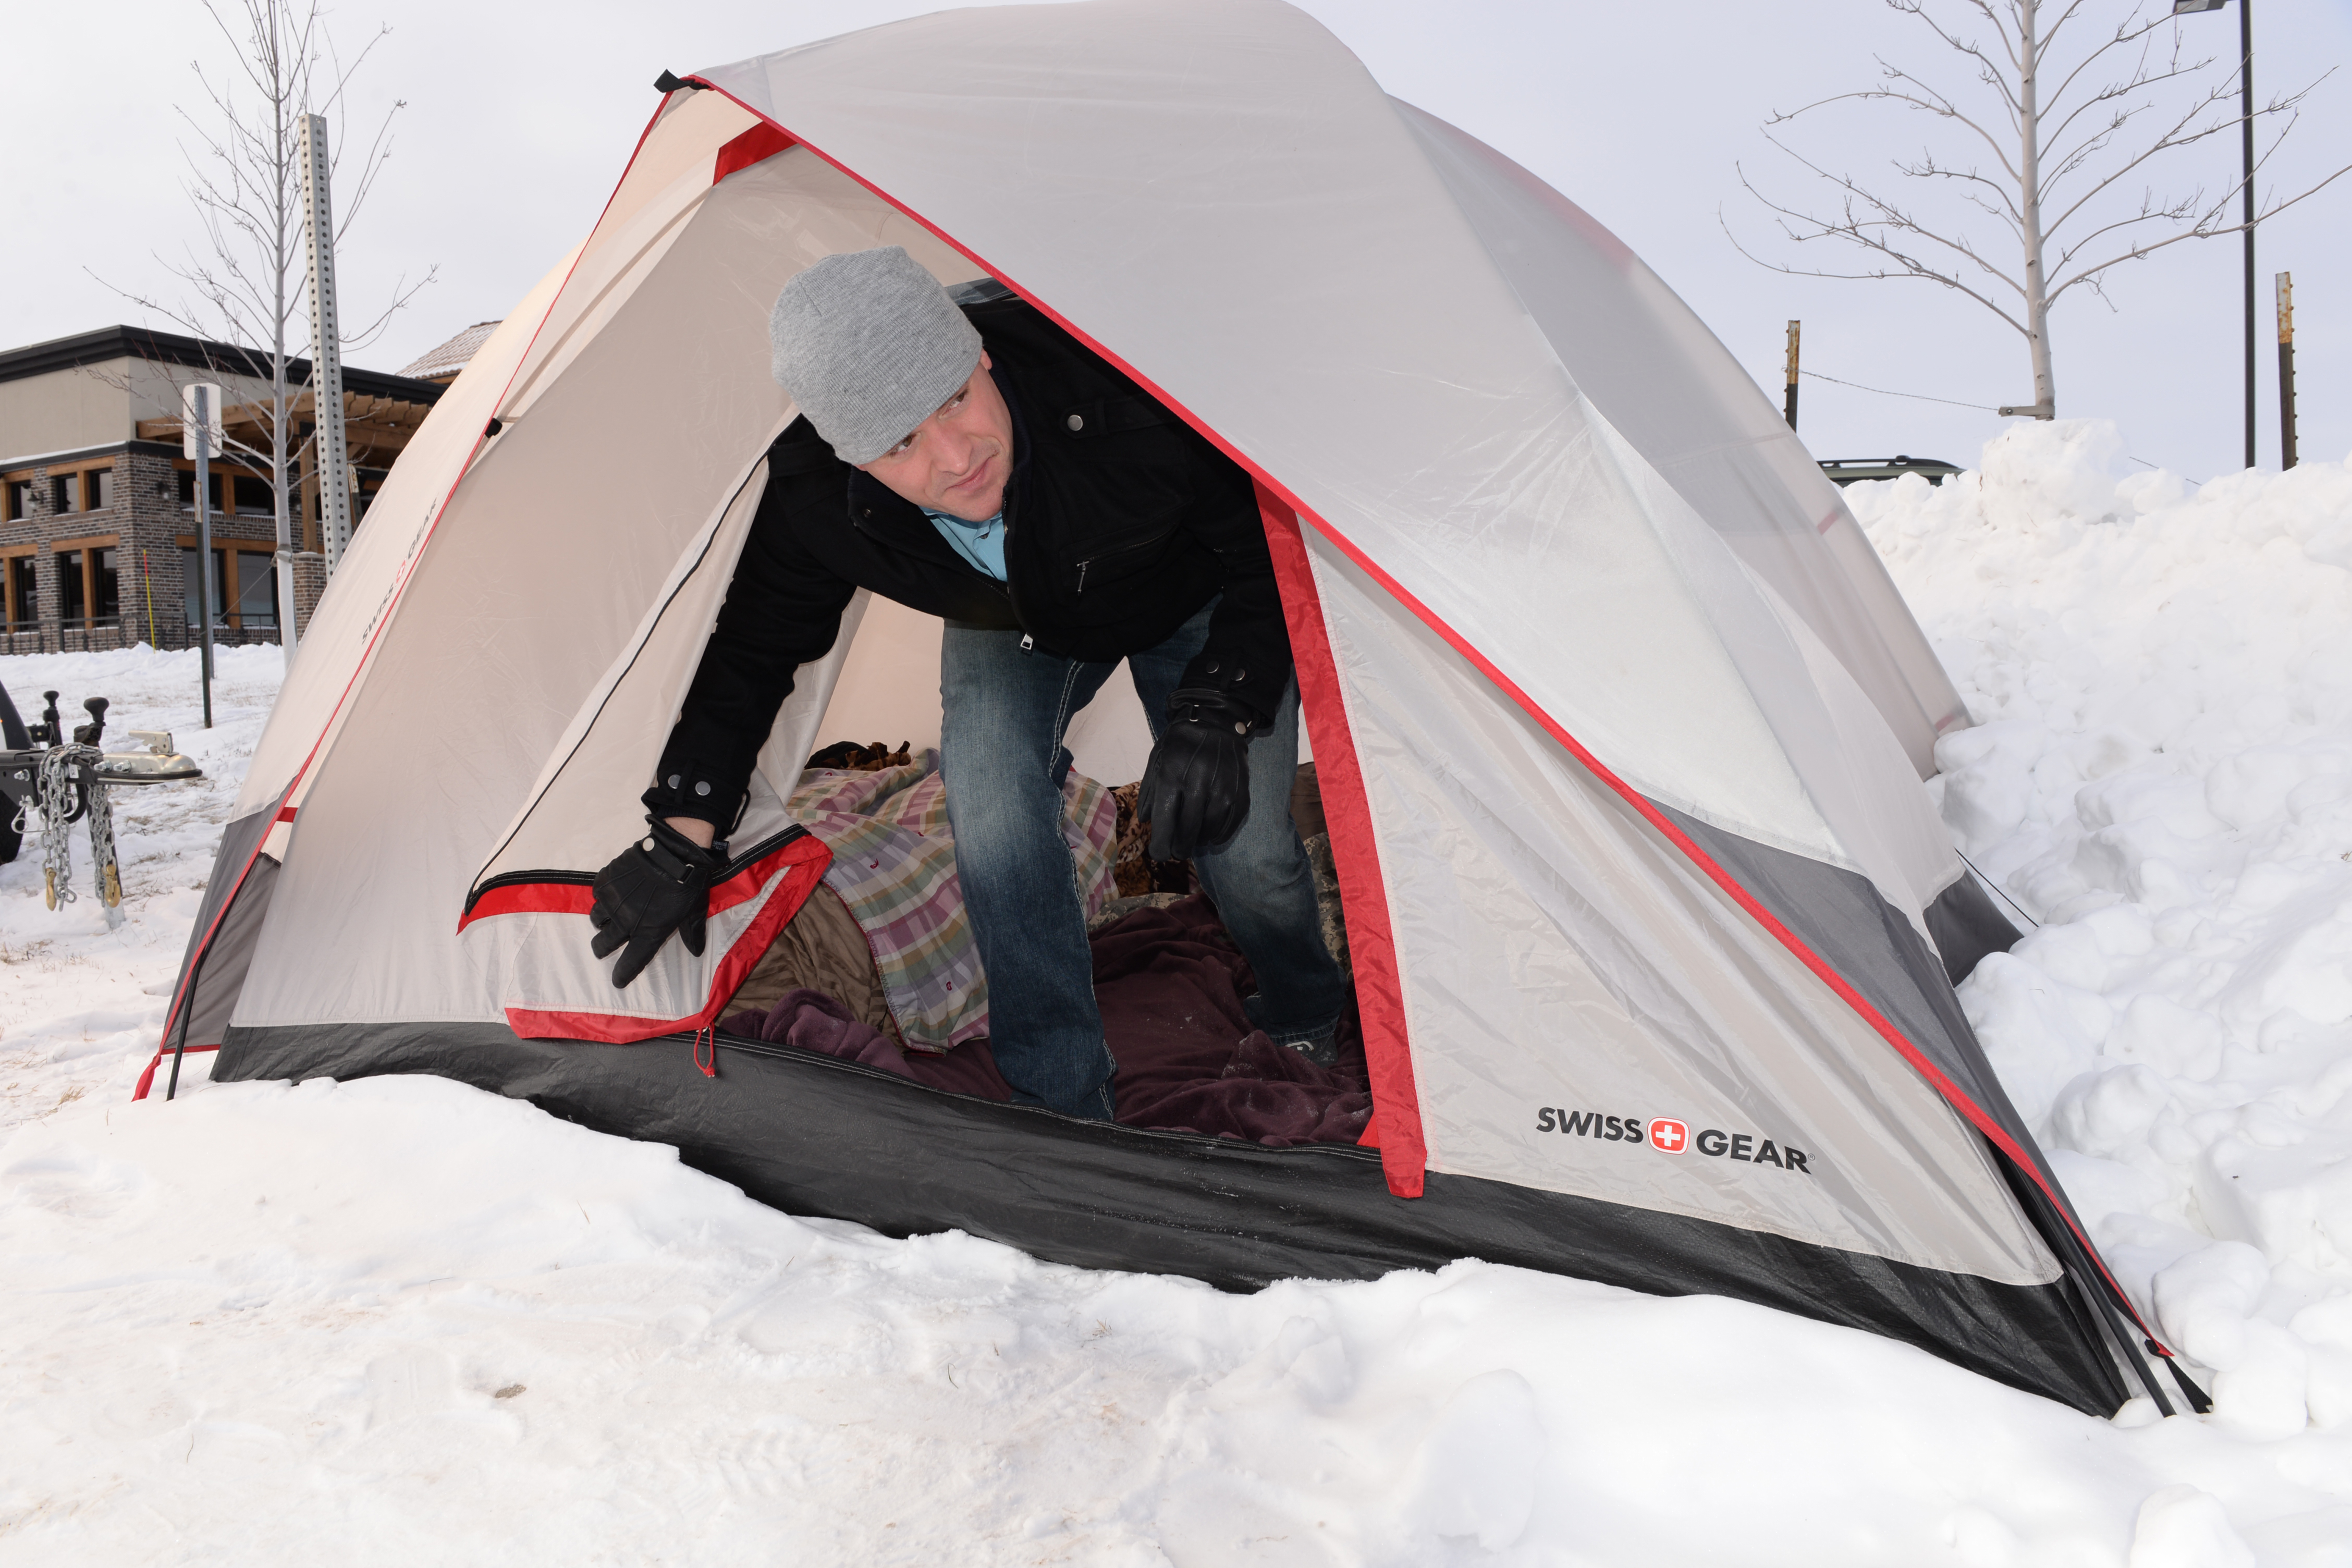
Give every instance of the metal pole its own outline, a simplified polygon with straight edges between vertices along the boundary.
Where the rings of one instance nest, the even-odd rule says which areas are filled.
[[[352,526],[345,423],[333,265],[333,230],[331,212],[327,122],[321,115],[308,115],[301,129],[312,343],[312,380],[316,450],[313,464],[320,479],[320,531],[331,577],[351,541]],[[290,658],[292,640],[290,538],[281,516],[278,546],[285,567],[281,579],[281,612]]]
[[[204,728],[213,728],[212,697],[214,623],[213,611],[213,576],[209,501],[209,471],[210,427],[213,412],[209,405],[212,389],[208,384],[192,388],[197,434],[195,447],[195,495],[198,518],[198,576],[202,645],[201,666]]]
[[[1801,321],[1791,319],[1787,324],[1785,417],[1792,431],[1798,427]]]
[[[2278,341],[2282,470],[2292,469],[2297,463],[2294,369],[2294,348],[2292,289],[2291,272],[2280,272],[2275,278]]]
[[[2245,468],[2252,468],[2257,465],[2256,427],[2256,312],[2254,148],[2251,10],[2252,0],[2240,0],[2242,43],[2242,142],[2244,186],[2243,273],[2244,444]]]

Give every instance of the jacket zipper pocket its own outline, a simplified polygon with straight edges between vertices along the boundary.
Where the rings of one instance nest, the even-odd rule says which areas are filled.
[[[1176,531],[1173,524],[1139,538],[1123,538],[1113,542],[1099,554],[1078,562],[1076,595],[1082,595],[1087,576],[1094,560],[1123,555],[1161,542]]]

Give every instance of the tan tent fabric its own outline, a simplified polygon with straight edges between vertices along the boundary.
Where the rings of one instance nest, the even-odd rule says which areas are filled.
[[[760,455],[793,412],[768,375],[764,316],[782,281],[823,254],[901,243],[946,283],[993,273],[1099,344],[1303,509],[1378,859],[1391,951],[1349,912],[1355,966],[1394,975],[1418,1103],[1394,1106],[1389,1131],[1442,1170],[1620,1201],[2003,1282],[2047,1281],[2057,1267],[1962,1121],[1811,968],[1549,738],[1560,728],[1640,795],[1769,850],[1863,879],[1909,927],[1959,869],[1913,771],[1920,742],[1957,711],[1914,657],[1925,647],[1883,579],[1836,551],[1843,513],[1704,330],[1600,228],[1460,134],[1389,100],[1311,18],[1267,0],[1097,0],[1090,5],[950,13],[722,68],[666,100],[597,228],[468,365],[373,511],[257,759],[247,802],[271,801],[309,757],[236,1027],[549,1016],[661,1021],[715,1008],[716,975],[763,905],[743,904],[699,960],[671,945],[625,997],[611,991],[576,900],[461,920],[491,888],[579,886],[626,837],[766,480]],[[928,742],[937,734],[936,631],[863,597],[771,735],[739,844],[784,832],[782,798],[810,751],[836,739]],[[1778,1129],[1817,1162],[1777,1187],[1725,1163],[1543,1141],[1536,1110],[1572,1105]],[[1098,715],[1097,776],[1139,773],[1141,728],[1129,694]],[[766,121],[779,153],[712,181],[720,150]],[[1548,256],[1586,289],[1547,290]]]
[[[1721,345],[1613,236],[1489,148],[1387,95],[1318,23],[1277,0],[1095,0],[934,15],[709,70],[666,95],[593,231],[493,332],[408,447],[336,575],[254,760],[218,885],[239,889],[193,948],[173,1017],[226,1019],[225,1073],[442,1070],[673,1138],[749,1190],[899,1228],[961,1223],[1070,1259],[1263,1281],[1286,1268],[1443,1261],[1454,1238],[1381,1207],[1408,1194],[1541,1268],[1599,1258],[1640,1289],[1727,1289],[2047,1379],[2084,1408],[2113,1408],[2115,1290],[1967,1029],[1928,932],[1963,870],[1918,779],[1963,710],[1848,512]],[[856,968],[824,897],[806,905],[827,853],[786,820],[782,804],[810,752],[834,741],[930,743],[939,732],[936,626],[861,595],[768,736],[736,846],[744,861],[699,958],[671,942],[626,993],[589,952],[588,883],[640,822],[638,801],[701,652],[767,480],[763,452],[795,412],[768,374],[767,311],[784,279],[825,254],[901,244],[945,284],[992,278],[1114,359],[1252,472],[1270,523],[1362,1013],[1381,1167],[1347,1152],[1311,1165],[1182,1144],[1093,1127],[967,1101],[839,1064],[798,1077],[787,1052],[725,1079],[709,1030],[737,991]],[[1071,733],[1082,770],[1117,783],[1141,772],[1145,726],[1118,682]],[[961,1188],[870,1155],[866,1113],[961,1173]],[[1057,1173],[1109,1184],[1099,1204],[1036,1203]],[[1800,1268],[1844,1282],[1845,1302],[1817,1306],[1790,1281]],[[1361,1251],[1297,1219],[1353,1215]],[[953,1127],[971,1150],[921,1142]]]

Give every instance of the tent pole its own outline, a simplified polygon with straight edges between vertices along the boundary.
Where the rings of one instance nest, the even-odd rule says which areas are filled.
[[[168,1078],[164,1098],[167,1102],[175,1098],[177,1081],[185,1051],[189,1019],[184,1015],[178,1019],[178,1041],[173,1051],[171,1070]],[[189,1002],[193,1005],[193,989],[201,963],[201,954],[197,965],[192,967],[189,978]]]
[[[2168,1417],[2177,1414],[2148,1364],[2148,1355],[2138,1348],[2104,1290],[2095,1280],[2084,1280],[2078,1269],[2077,1279],[2085,1285],[2110,1331],[2124,1349],[2143,1386],[2162,1415]]]

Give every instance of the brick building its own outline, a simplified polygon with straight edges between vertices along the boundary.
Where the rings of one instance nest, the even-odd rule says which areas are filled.
[[[118,325],[0,353],[0,653],[151,645],[190,647],[198,621],[194,463],[181,457],[181,387],[199,380],[220,384],[228,436],[267,450],[268,377],[238,373],[252,357],[230,345]],[[278,641],[275,504],[265,471],[226,458],[211,465],[212,565],[219,642]],[[347,440],[358,484],[354,521],[454,372],[433,380],[344,368]],[[298,631],[325,584],[315,470],[300,466],[293,567]],[[309,362],[289,361],[290,423],[301,437],[310,433]]]

